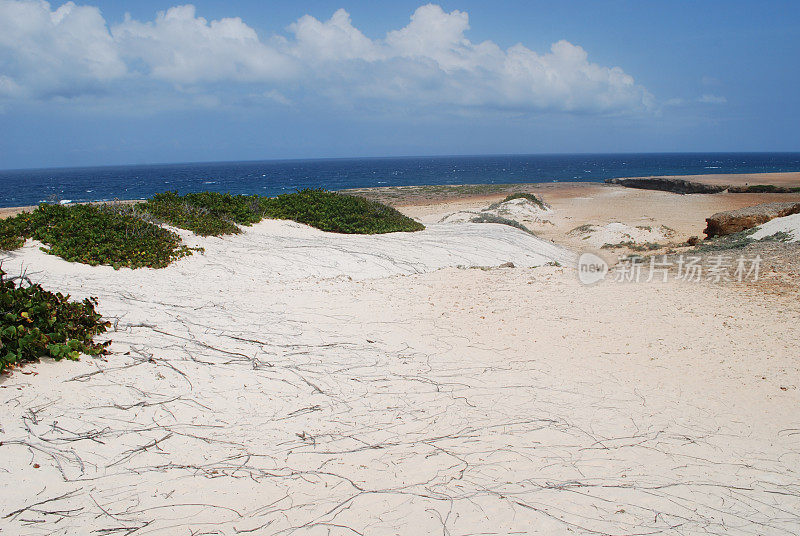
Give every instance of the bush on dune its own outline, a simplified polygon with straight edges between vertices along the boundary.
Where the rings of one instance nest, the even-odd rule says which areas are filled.
[[[424,225],[404,215],[392,207],[361,197],[347,195],[316,189],[306,189],[294,193],[282,195],[264,200],[265,212],[266,217],[291,220],[306,224],[325,231],[349,234],[377,234],[395,232],[410,232],[424,230]]]
[[[190,205],[205,210],[219,218],[227,219],[238,224],[248,226],[261,221],[264,217],[264,203],[268,198],[255,195],[240,195],[222,194],[214,192],[202,192],[198,193],[191,193],[184,196],[185,201]]]
[[[518,199],[525,199],[529,201],[543,210],[548,208],[548,205],[546,204],[534,194],[526,193],[516,193],[508,196],[498,203],[496,203],[489,208],[496,208],[501,204],[510,201]]]
[[[149,214],[155,219],[179,228],[189,230],[200,236],[216,236],[228,234],[236,234],[240,232],[239,228],[226,211],[219,209],[224,202],[221,198],[218,203],[207,203],[217,210],[198,204],[191,203],[186,197],[180,196],[175,192],[166,192],[155,196],[140,205],[140,209]],[[220,193],[216,195],[223,197]],[[226,196],[232,199],[231,195]]]
[[[236,224],[248,226],[265,218],[294,220],[325,231],[350,234],[372,234],[423,230],[424,226],[391,207],[360,197],[341,194],[318,189],[306,189],[293,193],[280,195],[274,198],[206,192],[180,196],[175,192],[160,194],[143,204],[142,209],[170,225],[189,230],[204,236],[238,233]]]
[[[8,251],[17,249],[23,246],[26,238],[30,236],[30,222],[31,214],[27,213],[23,213],[16,216],[4,219],[0,219],[0,251]]]
[[[490,223],[506,225],[522,230],[530,234],[534,234],[532,231],[522,224],[516,221],[493,214],[486,214],[482,213],[468,220],[472,223]]]
[[[5,278],[5,273],[0,268],[0,372],[16,364],[48,356],[58,360],[64,358],[76,360],[80,354],[97,355],[104,353],[110,342],[97,343],[92,340],[94,336],[105,332],[111,324],[102,320],[100,314],[95,311],[96,299],[88,298],[81,302],[70,301],[68,296],[44,290],[40,285],[30,283],[26,286]]]
[[[79,262],[92,265],[109,265],[117,268],[164,267],[174,260],[191,254],[191,250],[182,244],[178,235],[146,220],[134,206],[88,205],[65,206],[42,204],[34,211],[0,221],[0,249],[11,250],[22,246],[26,238],[33,238],[46,244],[50,248],[42,248],[45,252],[59,256],[70,262]]]
[[[179,195],[175,192],[159,193],[147,201],[133,205],[73,205],[69,206],[42,204],[34,211],[0,221],[0,251],[20,248],[28,238],[36,239],[49,246],[45,251],[70,261],[94,265],[136,268],[146,267],[163,268],[175,260],[192,254],[192,249],[183,245],[177,234],[158,224],[162,222],[206,237],[240,233],[239,225],[248,226],[265,218],[288,219],[307,224],[325,231],[353,234],[371,234],[423,230],[424,226],[391,207],[364,198],[320,190],[307,189],[273,198],[208,192]]]

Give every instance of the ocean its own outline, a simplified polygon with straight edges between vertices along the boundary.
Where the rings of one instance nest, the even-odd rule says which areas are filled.
[[[680,175],[800,171],[800,153],[659,153],[655,154],[615,154],[456,156],[296,160],[197,163],[13,170],[0,171],[0,207],[33,205],[43,202],[75,202],[146,198],[156,193],[171,190],[185,193],[209,190],[237,194],[276,195],[309,187],[337,190],[350,188],[383,186],[584,181],[602,181],[608,178],[662,175]]]

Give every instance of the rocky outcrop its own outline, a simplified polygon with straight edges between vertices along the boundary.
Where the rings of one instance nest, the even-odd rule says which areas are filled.
[[[768,184],[755,184],[757,185],[733,186],[728,188],[728,193],[796,193],[800,192],[800,187],[785,187]]]
[[[729,187],[726,185],[713,185],[672,177],[649,177],[643,178],[615,178],[604,180],[609,184],[617,184],[625,187],[643,189],[666,191],[681,194],[716,193],[721,192]]]
[[[707,226],[704,232],[708,238],[727,235],[755,227],[775,218],[800,213],[800,202],[780,202],[761,204],[731,211],[719,212],[706,219]]]

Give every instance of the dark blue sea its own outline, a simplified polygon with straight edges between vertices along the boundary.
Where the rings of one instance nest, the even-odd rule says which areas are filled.
[[[72,202],[146,198],[158,192],[173,190],[184,193],[208,190],[238,194],[276,195],[308,187],[320,187],[332,190],[378,186],[545,182],[560,181],[602,181],[607,178],[661,175],[680,175],[800,171],[800,153],[698,153],[618,154],[463,156],[255,161],[115,166],[102,167],[35,169],[0,171],[0,207],[34,205],[44,201]]]

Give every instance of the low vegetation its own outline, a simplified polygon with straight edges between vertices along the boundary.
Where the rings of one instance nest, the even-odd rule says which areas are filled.
[[[567,234],[583,234],[588,233],[594,230],[595,226],[591,224],[584,224],[570,230]]]
[[[228,194],[219,194],[205,193],[180,196],[175,192],[166,192],[155,196],[140,205],[140,209],[156,220],[167,223],[173,226],[191,231],[200,236],[216,236],[230,234],[238,234],[240,230],[237,224],[250,225],[250,207],[245,208],[246,203],[245,196],[232,196]],[[260,209],[256,206],[254,212]]]
[[[267,218],[292,220],[312,226],[325,231],[349,234],[374,234],[423,230],[424,226],[391,207],[361,197],[341,194],[318,189],[307,189],[273,198],[268,197],[224,194],[209,192],[179,196],[175,191],[157,195],[142,205],[142,209],[158,219],[177,227],[190,230],[202,236],[239,233],[238,225],[247,226]]]
[[[190,249],[182,245],[178,235],[147,220],[134,206],[116,205],[80,205],[68,206],[43,204],[31,213],[25,213],[0,221],[0,248],[6,250],[17,249],[28,238],[39,240],[48,246],[42,251],[59,256],[70,262],[77,262],[93,265],[109,265],[115,268],[125,267],[134,268],[146,267],[161,268],[178,258],[191,254]]]
[[[783,187],[770,184],[756,184],[758,185],[737,186],[731,187],[727,190],[731,193],[800,193],[800,187]]]
[[[367,199],[320,190],[307,189],[273,198],[208,192],[179,195],[175,192],[159,194],[144,202],[133,205],[71,205],[43,204],[31,213],[24,213],[0,221],[0,251],[20,248],[29,237],[47,245],[43,250],[72,262],[133,268],[149,267],[163,268],[175,260],[191,254],[193,250],[182,244],[179,235],[159,225],[165,223],[203,236],[241,233],[239,226],[249,226],[265,218],[288,219],[307,224],[325,231],[353,234],[369,234],[423,230],[423,225],[405,216],[395,209]]]
[[[110,325],[95,311],[96,299],[88,298],[81,302],[70,301],[68,296],[47,291],[37,284],[32,284],[24,278],[13,280],[6,278],[6,273],[0,268],[0,372],[17,364],[47,356],[57,359],[78,359],[80,354],[97,355],[104,353],[110,342],[94,343],[93,336],[106,332]]]
[[[310,225],[324,231],[351,234],[378,234],[394,232],[411,232],[423,230],[424,225],[404,215],[392,207],[361,197],[341,194],[318,189],[306,189],[301,191],[272,198],[262,198],[265,209],[265,217],[280,219],[287,219]]]
[[[491,214],[482,213],[468,220],[472,223],[493,223],[507,225],[521,230],[530,234],[534,234],[532,231],[522,224],[514,220]]]
[[[727,235],[719,236],[713,238],[698,242],[695,250],[699,252],[709,252],[736,249],[740,249],[755,243],[782,242],[789,242],[793,237],[788,233],[781,231],[769,236],[756,240],[752,236],[757,230],[757,228],[753,228]]]
[[[624,241],[617,243],[607,243],[602,245],[600,249],[615,249],[626,248],[635,251],[654,251],[666,247],[662,245],[654,242],[637,243],[632,241]]]
[[[500,202],[492,206],[494,207],[498,206],[503,203],[514,200],[519,199],[525,199],[529,201],[537,206],[543,210],[549,207],[540,199],[536,195],[528,193],[515,193],[508,196]]]

